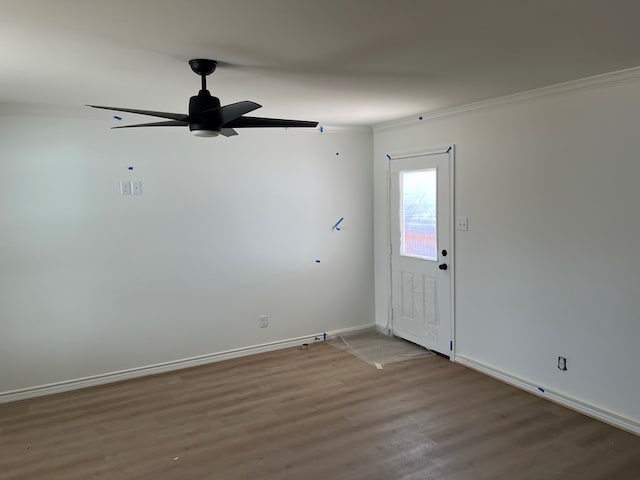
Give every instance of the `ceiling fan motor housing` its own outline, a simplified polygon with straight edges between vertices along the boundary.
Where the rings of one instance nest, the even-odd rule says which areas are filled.
[[[189,127],[190,131],[203,130],[219,132],[222,127],[222,117],[219,108],[221,104],[218,98],[211,95],[208,90],[200,90],[198,95],[190,97],[189,108]]]

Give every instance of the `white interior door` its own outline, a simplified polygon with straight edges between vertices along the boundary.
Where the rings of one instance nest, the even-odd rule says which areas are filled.
[[[452,200],[452,156],[449,150],[438,153],[392,158],[390,164],[391,283],[392,325],[393,334],[443,354],[450,355],[453,348],[452,307]]]

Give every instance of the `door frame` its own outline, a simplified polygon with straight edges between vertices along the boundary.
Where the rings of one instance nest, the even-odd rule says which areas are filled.
[[[449,274],[450,302],[450,310],[451,314],[450,323],[450,360],[455,361],[456,344],[455,315],[455,276],[456,264],[455,260],[456,248],[455,225],[455,144],[394,153],[385,155],[389,162],[395,160],[434,155],[447,154],[448,158],[449,178],[449,200],[450,204],[449,215],[451,250],[448,262],[450,266]],[[391,229],[391,170],[388,164],[387,173],[387,230],[388,274],[387,285],[388,307],[387,333],[393,335],[392,292],[392,280]]]

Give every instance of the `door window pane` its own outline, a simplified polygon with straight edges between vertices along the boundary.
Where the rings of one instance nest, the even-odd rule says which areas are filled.
[[[428,170],[406,171],[400,172],[401,202],[401,255],[437,261],[438,257],[437,252],[437,176],[436,169],[426,169]]]

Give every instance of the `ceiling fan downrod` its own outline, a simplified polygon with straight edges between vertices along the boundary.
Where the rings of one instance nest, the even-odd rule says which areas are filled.
[[[206,77],[214,72],[217,66],[217,62],[213,60],[207,59],[193,59],[189,61],[192,71],[201,77],[201,90],[207,90],[206,81]]]

